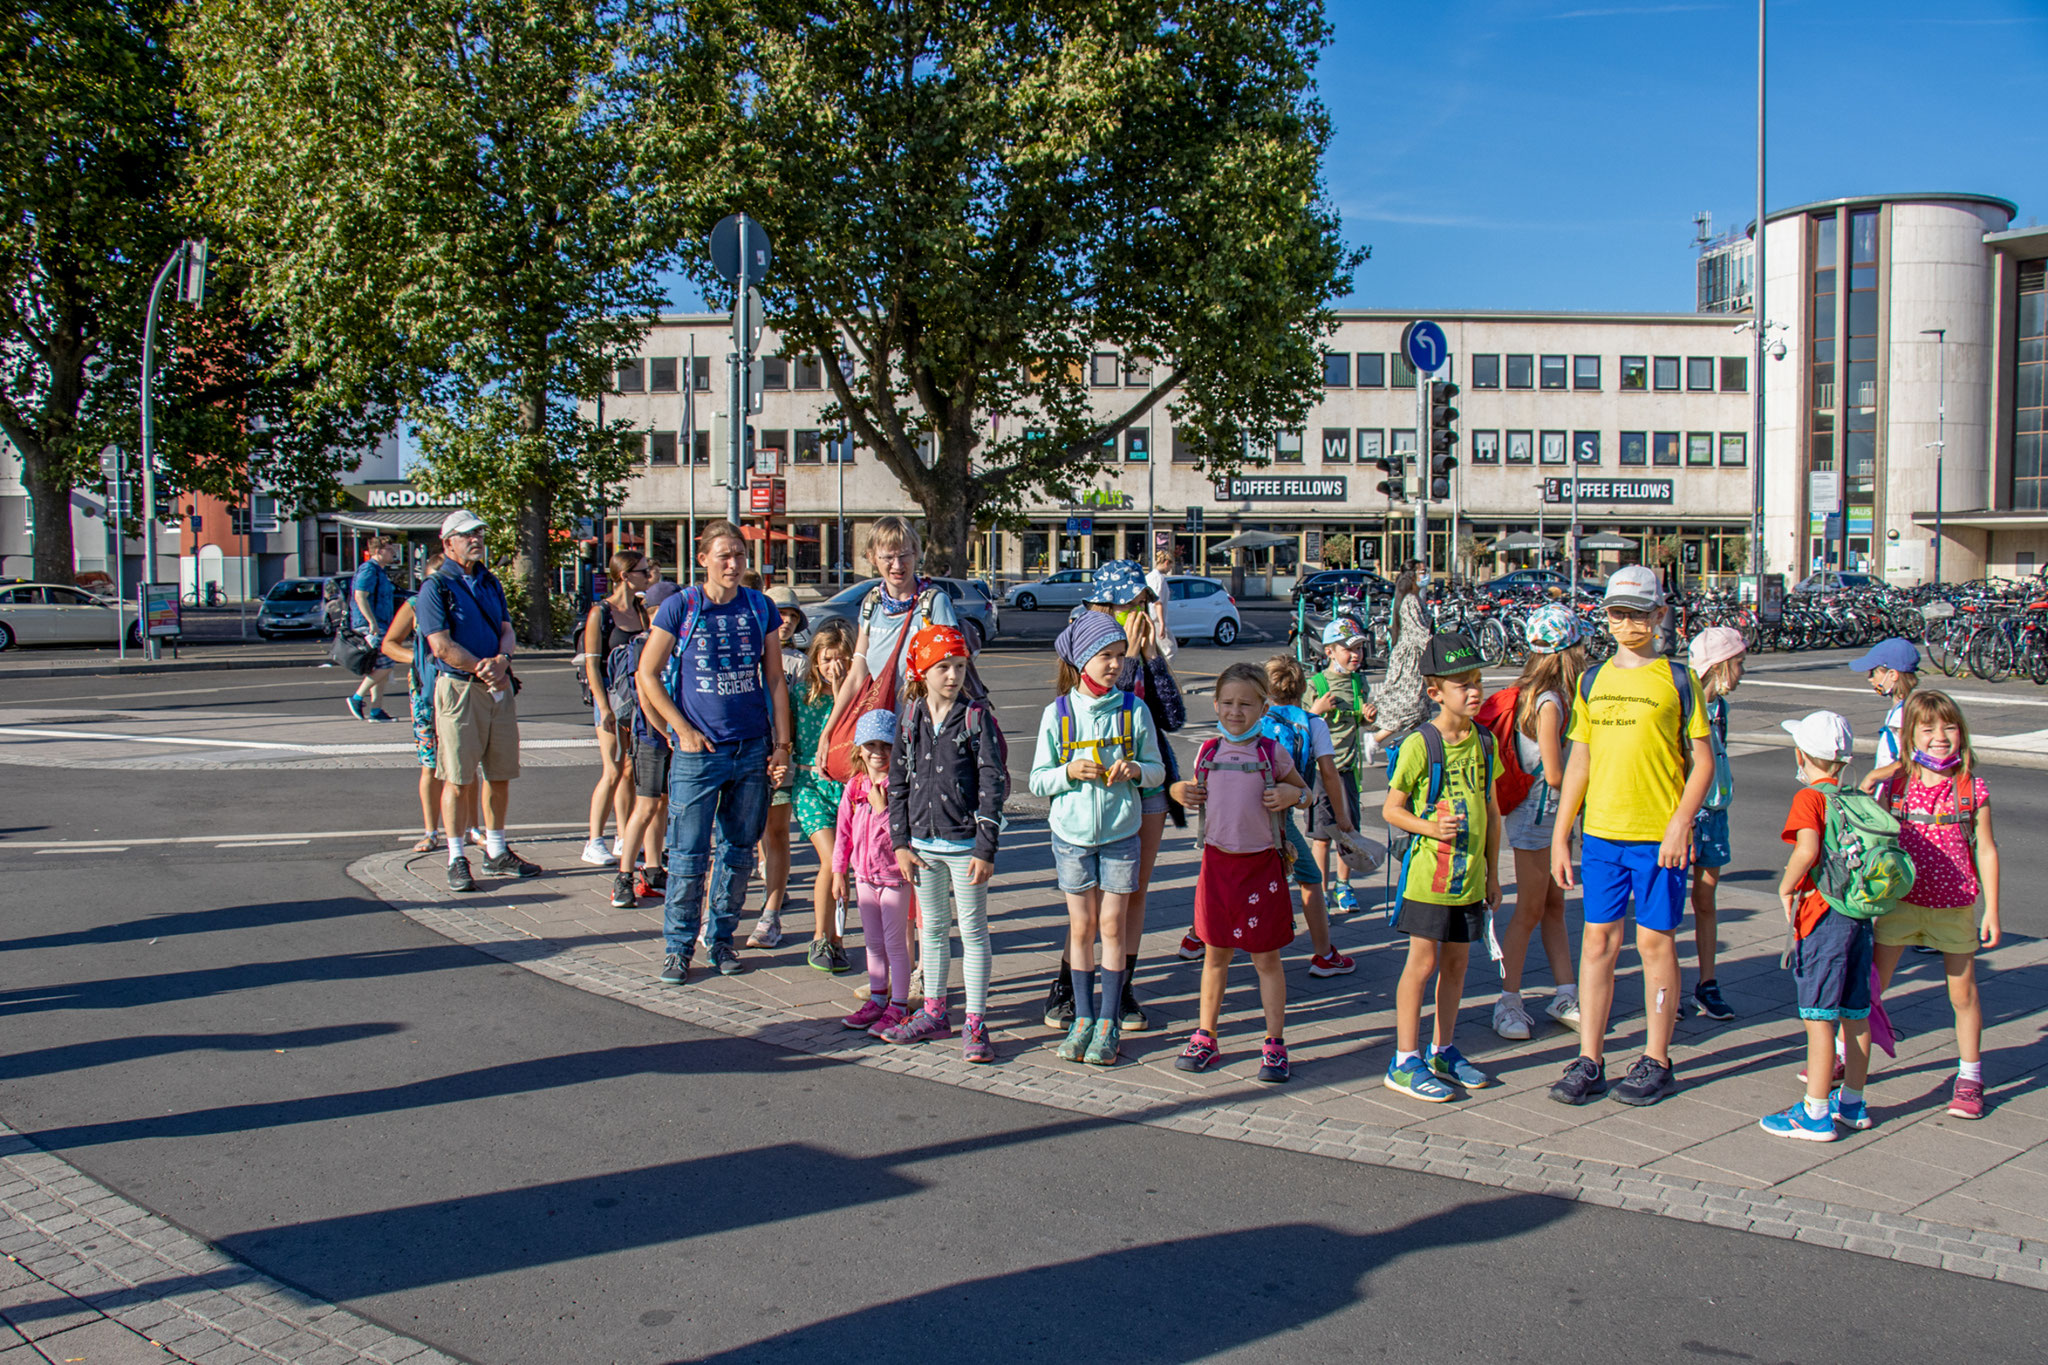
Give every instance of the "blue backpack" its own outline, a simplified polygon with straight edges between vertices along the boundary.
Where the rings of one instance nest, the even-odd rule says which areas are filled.
[[[1301,707],[1289,705],[1275,705],[1268,708],[1261,722],[1262,733],[1284,746],[1303,780],[1313,788],[1315,767],[1309,714]]]
[[[1431,818],[1445,786],[1446,748],[1441,734],[1433,722],[1423,722],[1413,734],[1424,743],[1428,769],[1426,793],[1421,806],[1412,810],[1419,818]],[[1479,738],[1484,766],[1482,792],[1491,791],[1493,784],[1495,756],[1495,738],[1487,727],[1475,725],[1474,732]],[[1420,839],[1414,835],[1406,835],[1396,892],[1390,901],[1388,912],[1390,923],[1396,915],[1401,897],[1406,886],[1410,861]],[[1469,837],[1469,819],[1466,834],[1461,834],[1461,840]],[[1461,851],[1459,856],[1469,856],[1469,851]]]

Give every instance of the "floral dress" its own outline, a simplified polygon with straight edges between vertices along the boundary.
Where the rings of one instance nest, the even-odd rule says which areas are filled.
[[[795,812],[805,839],[811,839],[819,832],[834,830],[843,785],[825,778],[807,761],[797,764],[792,798]],[[814,698],[805,688],[792,690],[791,701],[794,730],[794,755],[814,756],[833,706],[833,695],[829,690]]]

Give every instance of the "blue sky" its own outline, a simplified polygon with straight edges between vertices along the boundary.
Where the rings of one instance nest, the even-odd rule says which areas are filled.
[[[1334,37],[1319,66],[1319,85],[1335,126],[1324,177],[1350,243],[1374,248],[1344,305],[1418,310],[1483,308],[1690,311],[1694,305],[1693,214],[1711,210],[1717,233],[1747,225],[1754,206],[1755,9],[1753,0],[1444,0],[1431,4],[1328,0]],[[2018,203],[2020,224],[2048,213],[2048,0],[1770,0],[1769,201],[1774,208],[1848,194],[1969,190]],[[671,277],[674,306],[701,307],[694,288]]]

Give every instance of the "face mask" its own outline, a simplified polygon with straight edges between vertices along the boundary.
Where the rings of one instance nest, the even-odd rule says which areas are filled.
[[[1951,771],[1961,763],[1962,755],[1960,751],[1952,752],[1945,757],[1938,759],[1917,748],[1912,755],[1914,763],[1933,771],[1944,773]]]
[[[1219,719],[1218,724],[1219,733],[1232,742],[1242,743],[1247,742],[1256,736],[1261,728],[1259,722],[1254,722],[1244,733],[1235,733],[1228,729]]]

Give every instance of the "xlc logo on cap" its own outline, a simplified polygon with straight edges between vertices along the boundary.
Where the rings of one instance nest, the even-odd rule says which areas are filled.
[[[1480,669],[1483,662],[1475,644],[1465,634],[1454,632],[1440,632],[1429,639],[1422,664],[1422,671],[1425,677],[1449,677]]]

